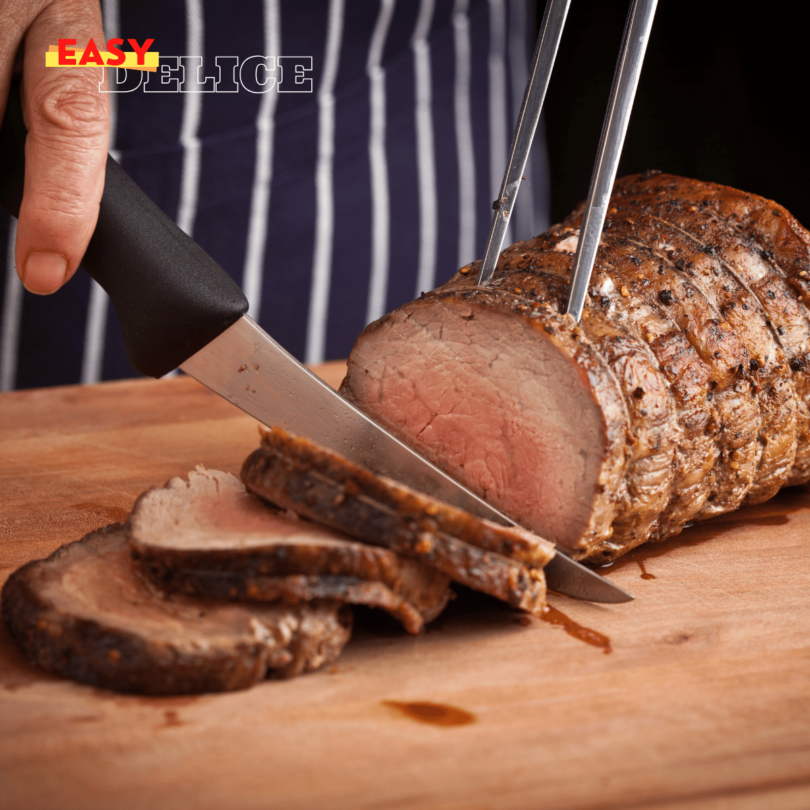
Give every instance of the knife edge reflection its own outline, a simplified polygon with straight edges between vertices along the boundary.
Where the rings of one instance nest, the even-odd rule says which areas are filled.
[[[267,426],[276,425],[319,444],[378,474],[387,476],[479,516],[507,525],[514,522],[404,444],[348,402],[276,342],[248,316],[243,316],[231,326],[181,365],[182,370]],[[634,599],[630,594],[557,550],[556,556],[545,568],[549,588],[569,596],[599,602],[624,602]]]

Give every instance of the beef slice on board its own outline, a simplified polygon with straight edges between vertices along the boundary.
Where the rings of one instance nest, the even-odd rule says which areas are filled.
[[[129,520],[129,542],[145,573],[162,588],[223,599],[298,602],[322,598],[335,598],[345,602],[384,609],[400,620],[408,631],[414,634],[441,612],[451,595],[448,576],[419,560],[407,558],[390,550],[357,542],[330,529],[276,509],[247,492],[243,484],[231,474],[199,468],[188,475],[188,480],[174,478],[161,488],[154,488],[139,496]]]
[[[266,678],[269,673],[285,677],[313,670],[336,659],[351,635],[351,610],[335,599],[291,606],[282,604],[245,606],[221,601],[166,594],[141,575],[132,560],[123,524],[112,524],[59,549],[46,559],[30,562],[12,574],[2,590],[2,610],[13,637],[33,662],[45,670],[100,688],[152,695],[173,695],[245,689]]]
[[[419,559],[441,571],[455,581],[498,598],[515,607],[539,614],[545,605],[545,579],[542,567],[554,556],[553,544],[519,527],[505,527],[477,517],[366,469],[301,437],[295,437],[276,427],[262,434],[261,447],[246,459],[241,472],[242,480],[250,491],[280,506],[343,531],[368,543],[387,547],[399,553]]]

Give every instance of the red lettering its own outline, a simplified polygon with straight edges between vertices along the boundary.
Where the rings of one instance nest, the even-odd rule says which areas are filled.
[[[83,66],[89,63],[104,66],[104,61],[93,39],[91,37],[79,61],[79,65]]]
[[[137,55],[137,65],[141,66],[145,66],[145,54],[154,42],[154,39],[146,39],[143,46],[139,46],[135,39],[127,39],[128,43],[130,44]]]
[[[116,46],[123,45],[124,40],[120,38],[109,39],[107,43],[107,49],[110,54],[116,58],[108,59],[107,64],[109,66],[117,66],[122,64],[125,60],[125,53]]]
[[[58,63],[61,65],[76,65],[76,61],[73,57],[75,51],[66,47],[70,45],[76,45],[76,39],[58,39]]]

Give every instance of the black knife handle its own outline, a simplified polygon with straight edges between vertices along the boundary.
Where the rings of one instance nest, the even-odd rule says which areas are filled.
[[[154,204],[119,165],[108,155],[105,182],[97,225],[81,265],[107,292],[118,314],[129,359],[135,369],[146,376],[159,377],[177,367],[240,318],[248,310],[248,303],[240,288],[215,261]],[[25,131],[17,87],[12,87],[7,109],[0,133],[0,205],[13,215],[18,217],[23,192]]]

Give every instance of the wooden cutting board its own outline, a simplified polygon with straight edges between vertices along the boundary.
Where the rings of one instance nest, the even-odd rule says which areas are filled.
[[[588,645],[553,625],[518,614],[490,600],[463,594],[423,636],[407,637],[385,618],[363,617],[336,668],[285,682],[268,682],[246,692],[189,698],[151,699],[108,693],[40,673],[20,655],[4,627],[0,628],[0,808],[15,808],[201,808],[541,808],[810,808],[810,490],[796,487],[761,505],[689,530],[645,559],[628,562],[605,574],[637,596],[632,604],[605,606],[552,597],[552,604],[578,623],[609,636],[612,652]],[[140,491],[199,465],[235,472],[257,442],[256,423],[188,378],[0,394],[0,581],[16,567],[108,522],[123,519]],[[333,383],[341,378],[340,366],[323,370]]]

